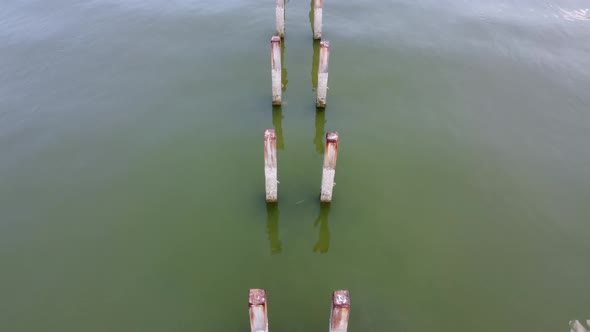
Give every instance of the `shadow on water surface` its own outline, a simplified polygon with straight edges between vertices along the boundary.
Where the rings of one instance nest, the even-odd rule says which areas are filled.
[[[283,134],[282,121],[283,117],[282,112],[282,107],[280,106],[273,106],[272,115],[272,122],[275,129],[277,149],[280,150],[284,150],[284,143]]]
[[[314,144],[317,152],[324,155],[325,148],[323,142],[323,138],[325,130],[325,109],[317,108],[316,107],[315,129]],[[318,80],[319,54],[320,50],[320,40],[314,40],[313,45],[313,50],[311,72],[312,87],[312,91],[317,90]],[[310,21],[313,31],[313,10],[314,0],[311,1],[310,17]]]
[[[279,209],[277,203],[267,203],[266,207],[267,211],[267,231],[270,247],[270,254],[273,255],[280,254],[282,251],[282,244],[279,238]]]
[[[319,58],[320,48],[320,40],[314,40],[313,43],[313,53],[311,70],[312,86],[312,91],[315,91],[316,88],[317,90],[318,80]]]
[[[315,148],[318,153],[324,154],[325,150],[324,141],[323,143],[323,138],[325,134],[325,122],[326,124],[325,115],[325,109],[316,108],[315,127],[315,134],[313,142],[314,142]]]
[[[318,218],[314,221],[314,227],[317,227],[319,224],[319,235],[317,243],[314,245],[313,250],[315,252],[319,252],[320,254],[327,253],[329,249],[330,243],[330,234],[329,229],[328,220],[330,209],[330,203],[322,203],[320,206],[320,210]]]

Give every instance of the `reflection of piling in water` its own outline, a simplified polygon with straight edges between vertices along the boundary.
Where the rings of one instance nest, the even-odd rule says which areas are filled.
[[[312,82],[312,86],[314,90],[317,89],[318,83],[318,73],[319,61],[320,45],[320,41],[318,40],[314,40],[313,45],[313,53],[311,71]]]
[[[273,36],[271,40],[271,58],[272,80],[272,101],[273,105],[281,105],[282,101],[282,82],[281,71],[282,67],[281,62],[281,38],[278,36]]]
[[[277,35],[283,38],[285,33],[285,0],[276,0],[276,31]]]
[[[323,139],[325,127],[325,113],[322,109],[318,109],[316,113],[315,124],[315,132],[314,141],[313,141],[317,152],[321,154],[323,154],[325,150],[324,144],[323,143]]]
[[[350,311],[350,301],[349,292],[346,290],[338,290],[333,293],[332,299],[332,303],[330,321],[330,332],[346,332],[347,330]]]
[[[321,202],[331,202],[332,198],[332,194],[334,185],[335,172],[338,150],[338,132],[330,132],[326,134],[326,149],[324,157],[324,161],[321,186],[321,196],[320,198]]]
[[[283,119],[282,110],[281,106],[273,106],[272,115],[272,122],[275,129],[276,135],[276,139],[277,149],[280,150],[284,150],[284,141],[283,137],[282,120]]]
[[[268,332],[268,319],[267,314],[266,295],[266,291],[262,289],[250,289],[249,294],[249,314],[250,318],[251,332]]]
[[[282,244],[279,238],[279,211],[277,203],[267,203],[267,228],[268,238],[270,245],[270,251],[271,255],[279,254],[282,250]]]
[[[313,38],[316,39],[321,39],[322,31],[322,20],[323,12],[322,6],[323,0],[315,0],[314,7],[314,19]]]
[[[276,202],[278,198],[277,177],[277,165],[276,142],[276,137],[275,130],[271,129],[266,129],[264,135],[264,145],[265,177],[266,199],[267,202]]]
[[[330,210],[330,204],[321,204],[320,208],[320,212],[318,217],[314,223],[314,227],[320,226],[318,241],[314,246],[313,251],[322,254],[328,252],[330,244],[330,235],[328,222],[328,218]]]
[[[330,45],[329,41],[321,41],[320,46],[320,50],[318,70],[318,86],[316,92],[316,106],[322,108],[326,106],[326,101],[328,86],[328,79],[329,57],[329,53]]]

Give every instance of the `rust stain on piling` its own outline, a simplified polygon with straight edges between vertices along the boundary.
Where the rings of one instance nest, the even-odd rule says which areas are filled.
[[[261,305],[265,305],[266,303],[266,291],[263,289],[250,289],[249,294],[249,306]]]
[[[326,135],[326,139],[328,143],[337,143],[338,141],[338,132],[328,132]]]
[[[272,140],[276,140],[276,134],[274,129],[266,129],[264,133],[264,139],[265,141]]]
[[[346,332],[347,330],[350,310],[350,298],[348,290],[338,290],[333,293],[332,302],[332,308],[330,320],[330,332]]]
[[[338,150],[338,132],[328,132],[326,135],[326,146],[324,162],[324,168],[331,169],[335,169],[337,160]]]
[[[268,332],[268,319],[267,315],[266,292],[264,289],[249,289],[249,311],[251,331],[254,332]]]
[[[264,133],[264,151],[265,165],[268,167],[276,167],[276,133],[274,129],[266,129]]]

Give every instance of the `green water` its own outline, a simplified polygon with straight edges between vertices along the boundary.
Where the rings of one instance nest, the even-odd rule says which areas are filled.
[[[454,0],[324,1],[324,37],[332,42],[327,111],[316,113],[314,89],[318,47],[311,39],[310,0],[287,2],[283,70],[285,87],[282,108],[271,107],[270,38],[274,31],[274,1],[152,0],[4,0],[0,7],[0,330],[5,332],[230,331],[249,331],[247,296],[249,287],[268,289],[270,331],[327,331],[331,291],[349,289],[352,303],[349,331],[567,331],[569,319],[590,319],[590,25],[587,1],[563,0]],[[325,131],[341,133],[333,204],[321,207],[318,200]],[[279,203],[275,207],[264,203],[263,130],[274,127],[278,133]]]

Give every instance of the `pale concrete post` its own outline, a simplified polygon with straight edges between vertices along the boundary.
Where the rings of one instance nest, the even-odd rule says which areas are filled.
[[[321,41],[320,46],[320,50],[318,72],[318,86],[316,90],[316,106],[322,108],[326,106],[326,99],[328,87],[328,77],[329,57],[329,53],[330,45],[329,41]]]
[[[346,290],[338,290],[333,293],[332,299],[332,303],[330,321],[330,332],[347,332],[348,323],[350,311],[350,301],[349,292]]]
[[[283,38],[285,33],[285,0],[276,0],[276,31],[277,35]]]
[[[579,320],[573,320],[569,322],[570,326],[570,332],[588,332],[585,327],[581,324]],[[590,328],[590,320],[587,320],[587,323]]]
[[[322,175],[321,186],[321,196],[320,198],[321,202],[331,202],[333,189],[335,185],[334,181],[338,150],[338,132],[330,132],[326,134],[326,145],[324,157],[323,171]]]
[[[271,40],[271,51],[272,85],[272,105],[281,105],[282,101],[282,87],[281,54],[281,38],[278,36],[273,36]]]
[[[276,134],[274,129],[266,129],[264,135],[264,143],[265,177],[266,199],[267,202],[276,202],[278,198],[277,177],[277,163],[276,140]]]
[[[322,31],[322,20],[323,10],[322,8],[323,4],[323,0],[315,0],[314,3],[314,19],[313,38],[316,39],[321,39]]]
[[[268,319],[267,314],[266,295],[266,291],[262,289],[250,289],[249,294],[249,314],[250,318],[251,332],[268,332]]]

